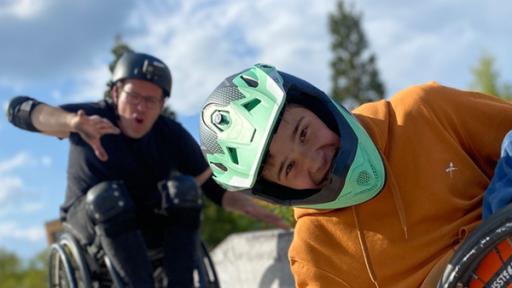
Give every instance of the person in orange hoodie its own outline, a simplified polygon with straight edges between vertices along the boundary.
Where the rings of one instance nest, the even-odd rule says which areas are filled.
[[[289,259],[297,287],[434,287],[451,255],[468,233],[480,223],[483,192],[488,185],[500,153],[500,143],[512,126],[512,104],[482,93],[458,90],[433,82],[404,89],[391,98],[362,105],[351,113],[308,82],[264,64],[258,64],[224,80],[211,94],[202,110],[200,136],[202,149],[218,183],[231,190],[239,190],[277,204],[294,206],[296,222],[293,241],[289,250]]]

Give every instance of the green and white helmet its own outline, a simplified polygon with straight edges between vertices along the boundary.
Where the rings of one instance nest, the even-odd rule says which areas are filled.
[[[385,171],[379,152],[366,132],[352,114],[343,107],[338,105],[319,89],[299,78],[277,70],[271,65],[257,64],[252,67],[225,79],[210,95],[202,110],[200,129],[200,137],[201,147],[213,172],[215,181],[229,190],[243,190],[262,199],[278,204],[323,209],[331,209],[354,205],[372,199],[382,188],[385,181]],[[341,147],[337,152],[329,171],[327,184],[320,189],[311,189],[297,190],[268,181],[261,176],[262,165],[269,147],[271,139],[279,124],[286,103],[295,103],[311,110],[332,130],[342,136]]]

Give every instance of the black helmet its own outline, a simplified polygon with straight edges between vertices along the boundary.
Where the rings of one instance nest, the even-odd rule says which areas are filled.
[[[119,81],[127,79],[138,79],[148,81],[160,87],[163,91],[164,97],[169,97],[172,85],[172,79],[170,69],[160,59],[146,54],[133,52],[125,52],[117,62],[113,71],[111,83],[112,85]]]

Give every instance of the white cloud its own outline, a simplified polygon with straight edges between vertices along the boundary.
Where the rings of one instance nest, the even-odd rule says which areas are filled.
[[[53,160],[50,156],[46,155],[45,155],[40,158],[40,162],[43,167],[50,167],[52,165],[53,161]]]
[[[39,167],[50,167],[53,161],[51,157],[44,155],[38,158],[34,158],[25,152],[19,152],[12,157],[2,161],[0,161],[0,210],[3,210],[1,214],[6,214],[11,213],[11,209],[9,207],[13,205],[17,205],[20,200],[25,200],[32,195],[32,189],[26,185],[23,175],[14,174],[13,172],[17,170],[28,166],[35,169]],[[28,201],[23,201],[22,207]],[[18,206],[14,209],[20,209],[20,206]],[[29,206],[29,210],[34,209]],[[28,202],[32,204],[36,202]]]
[[[125,31],[124,27],[126,18],[133,9],[133,0],[92,1],[88,0],[60,1],[52,0],[0,0],[0,33],[2,40],[2,52],[0,56],[0,85],[25,91],[30,88],[40,85],[44,87],[35,91],[47,90],[49,81],[59,82],[58,85],[69,86],[74,79],[79,79],[83,71],[88,69],[97,58],[109,55],[115,35]]]
[[[18,153],[13,156],[13,157],[6,160],[0,161],[0,174],[9,172],[13,170],[28,164],[30,163],[30,156],[25,152],[18,152]]]
[[[53,2],[49,0],[42,1],[38,0],[10,0],[12,1],[7,0],[0,4],[0,16],[12,16],[18,18],[25,19],[33,17],[42,12],[46,8],[48,7],[49,2]]]
[[[45,207],[44,203],[40,202],[32,202],[30,203],[26,203],[22,204],[20,208],[19,208],[22,213],[32,213],[40,211]]]
[[[43,225],[37,226],[20,227],[20,225],[14,221],[7,221],[0,224],[0,240],[28,241],[32,243],[38,243],[44,239],[45,233]]]
[[[301,76],[322,87],[327,86],[328,38],[326,27],[326,16],[334,1],[291,1],[284,3],[272,1],[223,1],[212,4],[197,0],[184,2],[170,7],[160,7],[161,3],[153,1],[138,8],[131,21],[144,28],[136,35],[126,39],[128,43],[134,43],[134,48],[155,54],[170,65],[174,78],[174,84],[170,104],[181,114],[189,115],[197,113],[210,92],[226,77],[258,62],[265,62]]]
[[[0,219],[17,219],[20,213],[25,217],[30,217],[29,214],[34,214],[40,212],[47,207],[44,202],[31,202],[25,203],[26,199],[19,201],[12,201],[12,196],[10,201],[3,201],[6,203],[2,203],[2,201],[0,198]]]
[[[22,179],[19,177],[14,176],[10,177],[6,176],[0,176],[0,208],[5,203],[12,197],[17,194],[18,194],[22,191],[23,185]]]
[[[59,100],[59,101],[63,99],[63,96],[61,91],[56,89],[54,89],[50,94],[53,99],[55,100]]]
[[[110,78],[110,73],[105,63],[100,63],[102,64],[97,64],[82,73],[78,81],[77,86],[71,94],[71,97],[67,100],[71,101],[82,102],[93,101],[97,101],[103,99],[103,94],[107,86],[105,85]]]

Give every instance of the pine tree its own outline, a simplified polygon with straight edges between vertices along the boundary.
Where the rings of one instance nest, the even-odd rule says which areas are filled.
[[[133,48],[132,50],[122,39],[120,35],[116,35],[115,42],[114,46],[111,51],[114,56],[114,58],[110,64],[109,65],[109,69],[112,75],[114,69],[117,62],[125,52],[133,52]],[[108,88],[109,87],[104,93],[104,98],[110,100],[112,99],[111,94],[109,82],[107,84]]]
[[[376,56],[368,50],[368,42],[361,26],[361,20],[362,16],[351,9],[346,8],[343,0],[338,0],[336,6],[336,11],[329,15],[329,27],[332,38],[331,47],[334,56],[331,62],[332,97],[340,103],[351,109],[363,103],[384,98],[385,90],[384,86],[380,79],[378,70],[376,64]]]

